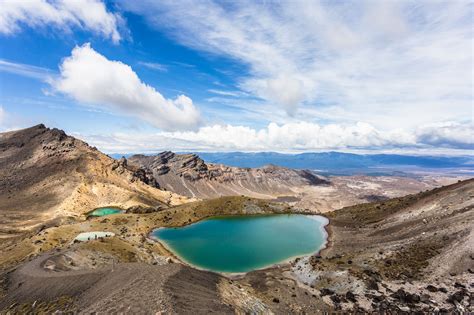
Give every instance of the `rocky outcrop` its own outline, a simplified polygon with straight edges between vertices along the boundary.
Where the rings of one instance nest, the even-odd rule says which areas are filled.
[[[113,166],[112,164],[112,169],[120,174],[123,174],[131,171],[130,178],[132,182],[136,181],[140,181],[155,188],[159,188],[159,184],[158,184],[153,176],[153,173],[147,169],[142,168],[138,167],[129,166],[127,161],[125,157],[123,157],[118,160],[114,161]]]
[[[181,177],[183,177],[189,180],[209,179],[213,178],[213,172],[210,172],[206,163],[195,154],[176,154],[170,151],[166,151],[154,156],[135,155],[130,158],[131,163],[141,166],[148,170],[151,170],[157,176],[165,175],[171,172]]]
[[[325,185],[329,183],[325,178],[318,176],[307,170],[296,170],[270,165],[259,168],[243,168],[233,167],[217,164],[207,163],[195,154],[177,154],[169,151],[165,151],[155,156],[135,155],[129,158],[129,164],[146,170],[152,173],[156,181],[161,188],[190,197],[210,198],[228,195],[245,195],[255,197],[271,198],[281,195],[292,194],[296,187],[306,186]]]

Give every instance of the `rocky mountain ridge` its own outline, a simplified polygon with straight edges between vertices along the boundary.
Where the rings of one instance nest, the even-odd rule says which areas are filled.
[[[270,165],[258,168],[244,168],[234,167],[218,164],[207,163],[195,154],[178,154],[166,151],[154,156],[136,155],[129,157],[129,163],[146,170],[148,174],[152,174],[159,187],[190,197],[205,198],[210,198],[229,195],[245,195],[254,197],[271,198],[295,192],[294,187],[324,185],[330,184],[328,180],[307,170],[296,170]]]
[[[195,197],[203,199],[241,195],[259,198],[272,199],[290,204],[306,212],[321,213],[360,203],[397,197],[455,182],[458,178],[454,177],[426,176],[367,176],[361,175],[324,177],[307,170],[294,169],[271,165],[256,168],[238,167],[215,163],[208,163],[196,154],[178,154],[168,151],[155,155],[134,155],[128,158],[128,164],[141,169],[143,180],[150,182],[155,181],[160,188],[190,197]]]

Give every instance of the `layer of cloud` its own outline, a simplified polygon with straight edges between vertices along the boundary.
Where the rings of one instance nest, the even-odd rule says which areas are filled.
[[[54,76],[54,72],[49,69],[20,63],[16,63],[0,59],[0,72],[5,72],[32,78],[41,80],[46,81]]]
[[[163,65],[163,64],[148,62],[139,62],[138,64],[147,68],[154,70],[163,72],[167,72],[168,71],[167,66]]]
[[[167,99],[154,88],[142,82],[131,67],[119,61],[109,60],[91,48],[90,44],[86,44],[74,48],[70,57],[65,58],[60,66],[60,77],[50,82],[54,90],[65,94],[80,102],[94,105],[98,107],[137,117],[163,130],[184,130],[195,129],[200,122],[200,114],[191,99],[184,95],[179,95],[175,100]]]
[[[240,97],[247,97],[250,96],[246,93],[241,91],[229,90],[210,89],[206,90],[211,93],[216,94],[221,96]]]
[[[194,132],[161,132],[153,134],[127,133],[117,133],[108,136],[104,135],[97,136],[89,135],[81,136],[94,145],[107,152],[121,153],[140,152],[155,152],[163,150],[188,151],[265,151],[294,152],[340,150],[361,150],[381,152],[385,150],[397,150],[401,152],[409,150],[426,150],[426,152],[435,152],[441,149],[451,149],[455,151],[459,149],[474,149],[473,137],[474,127],[470,124],[460,124],[451,122],[442,124],[452,126],[447,133],[431,126],[424,127],[415,132],[408,132],[400,130],[381,131],[369,124],[360,122],[352,125],[329,124],[323,126],[318,124],[301,122],[278,125],[273,122],[261,129],[256,129],[244,126],[218,125],[203,127]]]
[[[272,104],[277,103],[291,115],[296,115],[296,107],[314,108],[323,113],[331,106],[341,112],[349,113],[353,120],[369,121],[378,127],[385,128],[387,119],[393,125],[412,128],[424,123],[447,119],[460,120],[470,114],[473,95],[472,56],[472,3],[468,1],[376,1],[287,1],[273,2],[241,1],[232,3],[213,1],[156,1],[122,2],[123,7],[146,17],[151,25],[160,30],[166,30],[171,37],[192,48],[232,58],[248,66],[251,74],[240,78],[240,87]]]
[[[471,123],[462,124],[451,122],[432,124],[418,128],[416,135],[419,142],[431,145],[437,147],[452,147],[462,149],[474,150],[474,125]]]
[[[13,34],[19,32],[24,25],[33,28],[51,26],[67,32],[69,32],[73,27],[82,29],[96,33],[117,43],[122,39],[118,29],[123,19],[118,15],[107,11],[106,5],[100,0],[75,0],[71,1],[61,0],[29,0],[25,1],[9,0],[2,0],[0,8],[0,33],[7,34]]]

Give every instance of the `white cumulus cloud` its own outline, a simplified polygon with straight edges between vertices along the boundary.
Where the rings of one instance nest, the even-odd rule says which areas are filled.
[[[381,132],[369,124],[360,122],[352,125],[331,124],[321,125],[315,123],[297,122],[279,125],[275,123],[271,123],[265,128],[259,130],[245,126],[219,125],[202,127],[196,132],[181,132],[163,133],[162,136],[200,145],[206,145],[210,148],[225,150],[263,151],[274,150],[278,151],[356,148],[384,147],[406,145],[415,145],[415,140],[412,135],[401,132]]]
[[[120,153],[158,152],[163,150],[186,151],[259,151],[299,152],[337,150],[359,152],[382,152],[444,154],[469,154],[473,148],[472,135],[474,131],[474,127],[470,124],[461,125],[454,122],[447,122],[424,126],[413,132],[397,129],[382,131],[370,124],[362,122],[351,124],[334,124],[322,125],[314,123],[300,122],[282,124],[270,123],[266,127],[258,129],[239,125],[216,125],[200,127],[197,131],[144,133],[137,132],[123,133],[116,133],[108,135],[77,135],[106,152]]]
[[[118,30],[121,19],[119,15],[108,12],[105,4],[99,0],[53,0],[49,1],[45,0],[2,0],[0,7],[0,33],[7,34],[13,34],[20,31],[23,26],[27,26],[32,28],[48,26],[49,25],[65,31],[70,31],[71,27],[75,27],[94,32],[117,43],[121,40],[121,36]]]
[[[65,58],[60,66],[60,76],[51,82],[53,89],[72,97],[78,101],[139,118],[163,130],[183,130],[196,128],[200,121],[200,114],[190,98],[184,95],[180,95],[174,99],[167,99],[154,88],[142,82],[131,67],[119,61],[110,60],[97,52],[88,43],[73,49],[71,56]]]
[[[85,139],[94,145],[108,152],[145,152],[165,150],[192,151],[275,151],[286,152],[315,150],[352,149],[391,148],[401,146],[416,146],[416,136],[398,131],[393,131],[389,133],[382,133],[369,124],[362,122],[350,125],[342,125],[334,124],[322,126],[317,124],[300,122],[279,125],[275,123],[271,123],[264,128],[258,129],[236,125],[219,125],[205,126],[196,131],[178,132],[161,132],[152,134],[130,133],[117,133],[108,136],[102,135],[98,136],[84,135]]]

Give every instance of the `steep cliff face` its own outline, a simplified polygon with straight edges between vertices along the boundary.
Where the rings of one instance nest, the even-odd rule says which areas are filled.
[[[0,235],[13,234],[36,225],[43,224],[53,219],[79,215],[101,206],[113,205],[126,208],[134,206],[165,207],[170,204],[179,204],[187,200],[183,197],[157,189],[157,184],[151,177],[147,177],[146,171],[128,165],[126,160],[117,161],[100,152],[84,142],[67,135],[62,130],[45,128],[44,124],[25,129],[0,134]]]
[[[210,198],[228,195],[245,195],[255,197],[269,198],[294,193],[296,187],[328,184],[327,180],[305,170],[296,170],[270,165],[260,168],[245,168],[231,167],[220,164],[213,164],[205,162],[195,154],[177,154],[167,151],[154,156],[135,155],[129,158],[129,164],[146,169],[152,173],[156,181],[161,188],[190,197]]]

